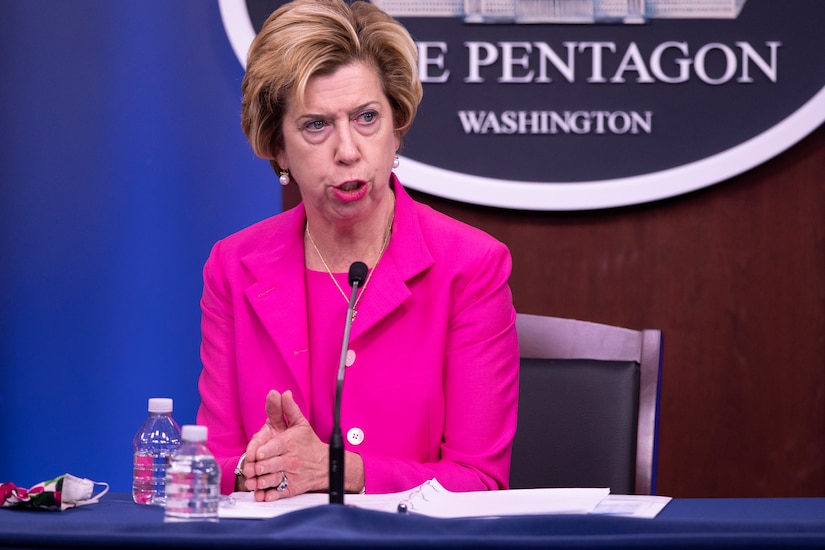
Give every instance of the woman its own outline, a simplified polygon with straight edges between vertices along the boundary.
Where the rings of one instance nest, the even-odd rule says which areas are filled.
[[[273,12],[251,46],[243,85],[242,126],[257,156],[270,160],[284,185],[297,184],[303,201],[295,208],[258,223],[216,244],[205,266],[202,305],[202,372],[199,384],[202,400],[197,422],[209,427],[209,443],[222,468],[222,492],[251,489],[261,501],[328,489],[328,441],[331,434],[336,375],[349,296],[347,273],[353,261],[363,261],[370,269],[356,299],[343,391],[341,420],[345,441],[345,491],[385,493],[406,490],[435,477],[448,489],[458,491],[507,488],[511,447],[516,425],[519,357],[509,278],[512,260],[505,246],[484,233],[413,202],[393,173],[402,139],[412,122],[423,91],[416,73],[416,46],[403,26],[369,3],[355,2],[351,7],[339,0],[296,0]]]

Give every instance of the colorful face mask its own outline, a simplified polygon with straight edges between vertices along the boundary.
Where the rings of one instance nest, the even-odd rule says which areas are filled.
[[[96,503],[109,489],[109,484],[100,482],[96,482],[83,478],[79,478],[67,473],[52,480],[42,482],[28,489],[16,487],[13,483],[7,482],[0,484],[0,507],[14,507],[57,511],[61,511],[79,506]],[[95,485],[105,486],[102,491],[93,496]]]

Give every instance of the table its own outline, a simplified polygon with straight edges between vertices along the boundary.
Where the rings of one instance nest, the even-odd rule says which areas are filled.
[[[0,548],[138,548],[147,549],[176,548],[268,548],[494,548],[564,548],[589,549],[644,548],[825,548],[825,498],[733,499],[673,499],[655,519],[637,519],[602,516],[529,516],[489,519],[440,519],[411,515],[394,514],[348,507],[324,505],[265,520],[222,520],[218,523],[164,524],[162,508],[134,505],[129,493],[109,493],[97,504],[61,512],[0,509]]]

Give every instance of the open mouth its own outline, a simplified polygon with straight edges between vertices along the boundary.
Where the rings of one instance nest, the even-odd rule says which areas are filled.
[[[368,187],[366,182],[362,180],[355,180],[344,182],[335,187],[335,193],[339,200],[348,203],[359,201],[365,197],[368,191]]]
[[[361,181],[351,181],[343,184],[338,187],[342,191],[349,192],[357,190],[361,188],[365,184]]]

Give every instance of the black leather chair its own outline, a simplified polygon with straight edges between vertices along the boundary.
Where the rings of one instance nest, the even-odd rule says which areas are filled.
[[[660,330],[637,330],[583,321],[518,313],[517,322],[521,360],[518,429],[514,440],[510,482],[512,488],[555,487],[609,487],[613,494],[655,494],[657,432],[663,335]]]

